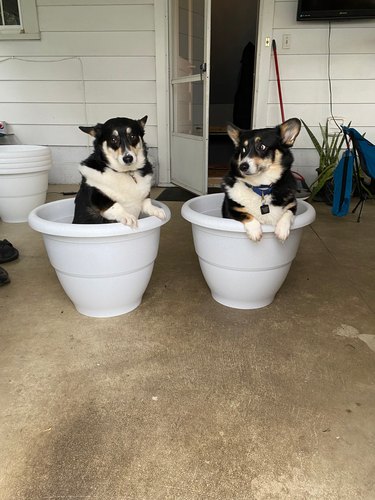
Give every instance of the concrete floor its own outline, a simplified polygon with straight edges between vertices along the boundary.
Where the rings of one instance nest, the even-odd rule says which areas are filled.
[[[167,202],[173,213],[172,220],[162,228],[160,248],[153,275],[140,307],[126,315],[108,319],[89,318],[79,314],[65,295],[47,259],[40,234],[34,232],[25,224],[0,224],[0,236],[11,241],[20,251],[20,260],[4,265],[11,277],[11,284],[0,288],[1,347],[0,360],[0,500],[27,499],[164,500],[375,499],[375,201],[367,201],[360,225],[352,215],[340,219],[332,216],[327,205],[316,203],[317,221],[305,230],[301,247],[290,272],[274,303],[262,310],[238,311],[220,305],[212,299],[203,279],[193,248],[190,225],[180,217],[181,202]],[[69,187],[51,186],[53,192]],[[61,196],[50,193],[48,200]]]

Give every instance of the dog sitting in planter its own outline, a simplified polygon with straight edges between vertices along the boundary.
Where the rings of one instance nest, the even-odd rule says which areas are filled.
[[[223,217],[237,220],[243,223],[248,237],[254,241],[259,241],[262,237],[262,224],[275,225],[275,236],[283,242],[289,235],[297,206],[296,195],[296,183],[291,170],[293,159],[290,149],[299,133],[301,128],[301,122],[296,118],[292,118],[273,128],[267,128],[255,130],[242,130],[231,124],[227,126],[227,131],[235,146],[235,151],[230,166],[230,170],[223,180],[222,187],[225,194],[222,210]]]
[[[84,132],[94,137],[94,151],[87,159],[82,162],[79,170],[82,176],[80,187],[75,199],[75,209],[73,223],[78,224],[96,224],[114,222],[119,222],[134,228],[141,213],[165,220],[165,215],[163,210],[152,205],[150,197],[153,169],[147,157],[147,146],[143,139],[147,115],[139,120],[118,117],[110,119],[103,124],[99,123],[91,127],[78,127]]]

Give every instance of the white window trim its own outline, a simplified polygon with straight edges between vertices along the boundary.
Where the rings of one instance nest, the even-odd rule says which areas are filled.
[[[19,0],[20,11],[22,22],[22,27],[21,31],[19,28],[9,26],[9,29],[0,30],[0,40],[16,40],[37,39],[41,39],[39,28],[38,18],[37,13],[36,0]]]

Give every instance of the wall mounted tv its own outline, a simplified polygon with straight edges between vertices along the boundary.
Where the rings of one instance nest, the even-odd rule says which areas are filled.
[[[297,15],[297,21],[337,20],[346,20],[375,18],[375,0],[298,0]]]

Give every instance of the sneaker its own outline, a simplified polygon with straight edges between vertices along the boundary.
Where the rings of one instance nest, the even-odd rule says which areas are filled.
[[[6,270],[0,267],[0,286],[10,283],[9,275],[8,274]]]
[[[9,262],[15,260],[19,257],[19,253],[17,249],[13,247],[13,246],[10,242],[5,239],[0,241],[0,264],[3,263]]]

